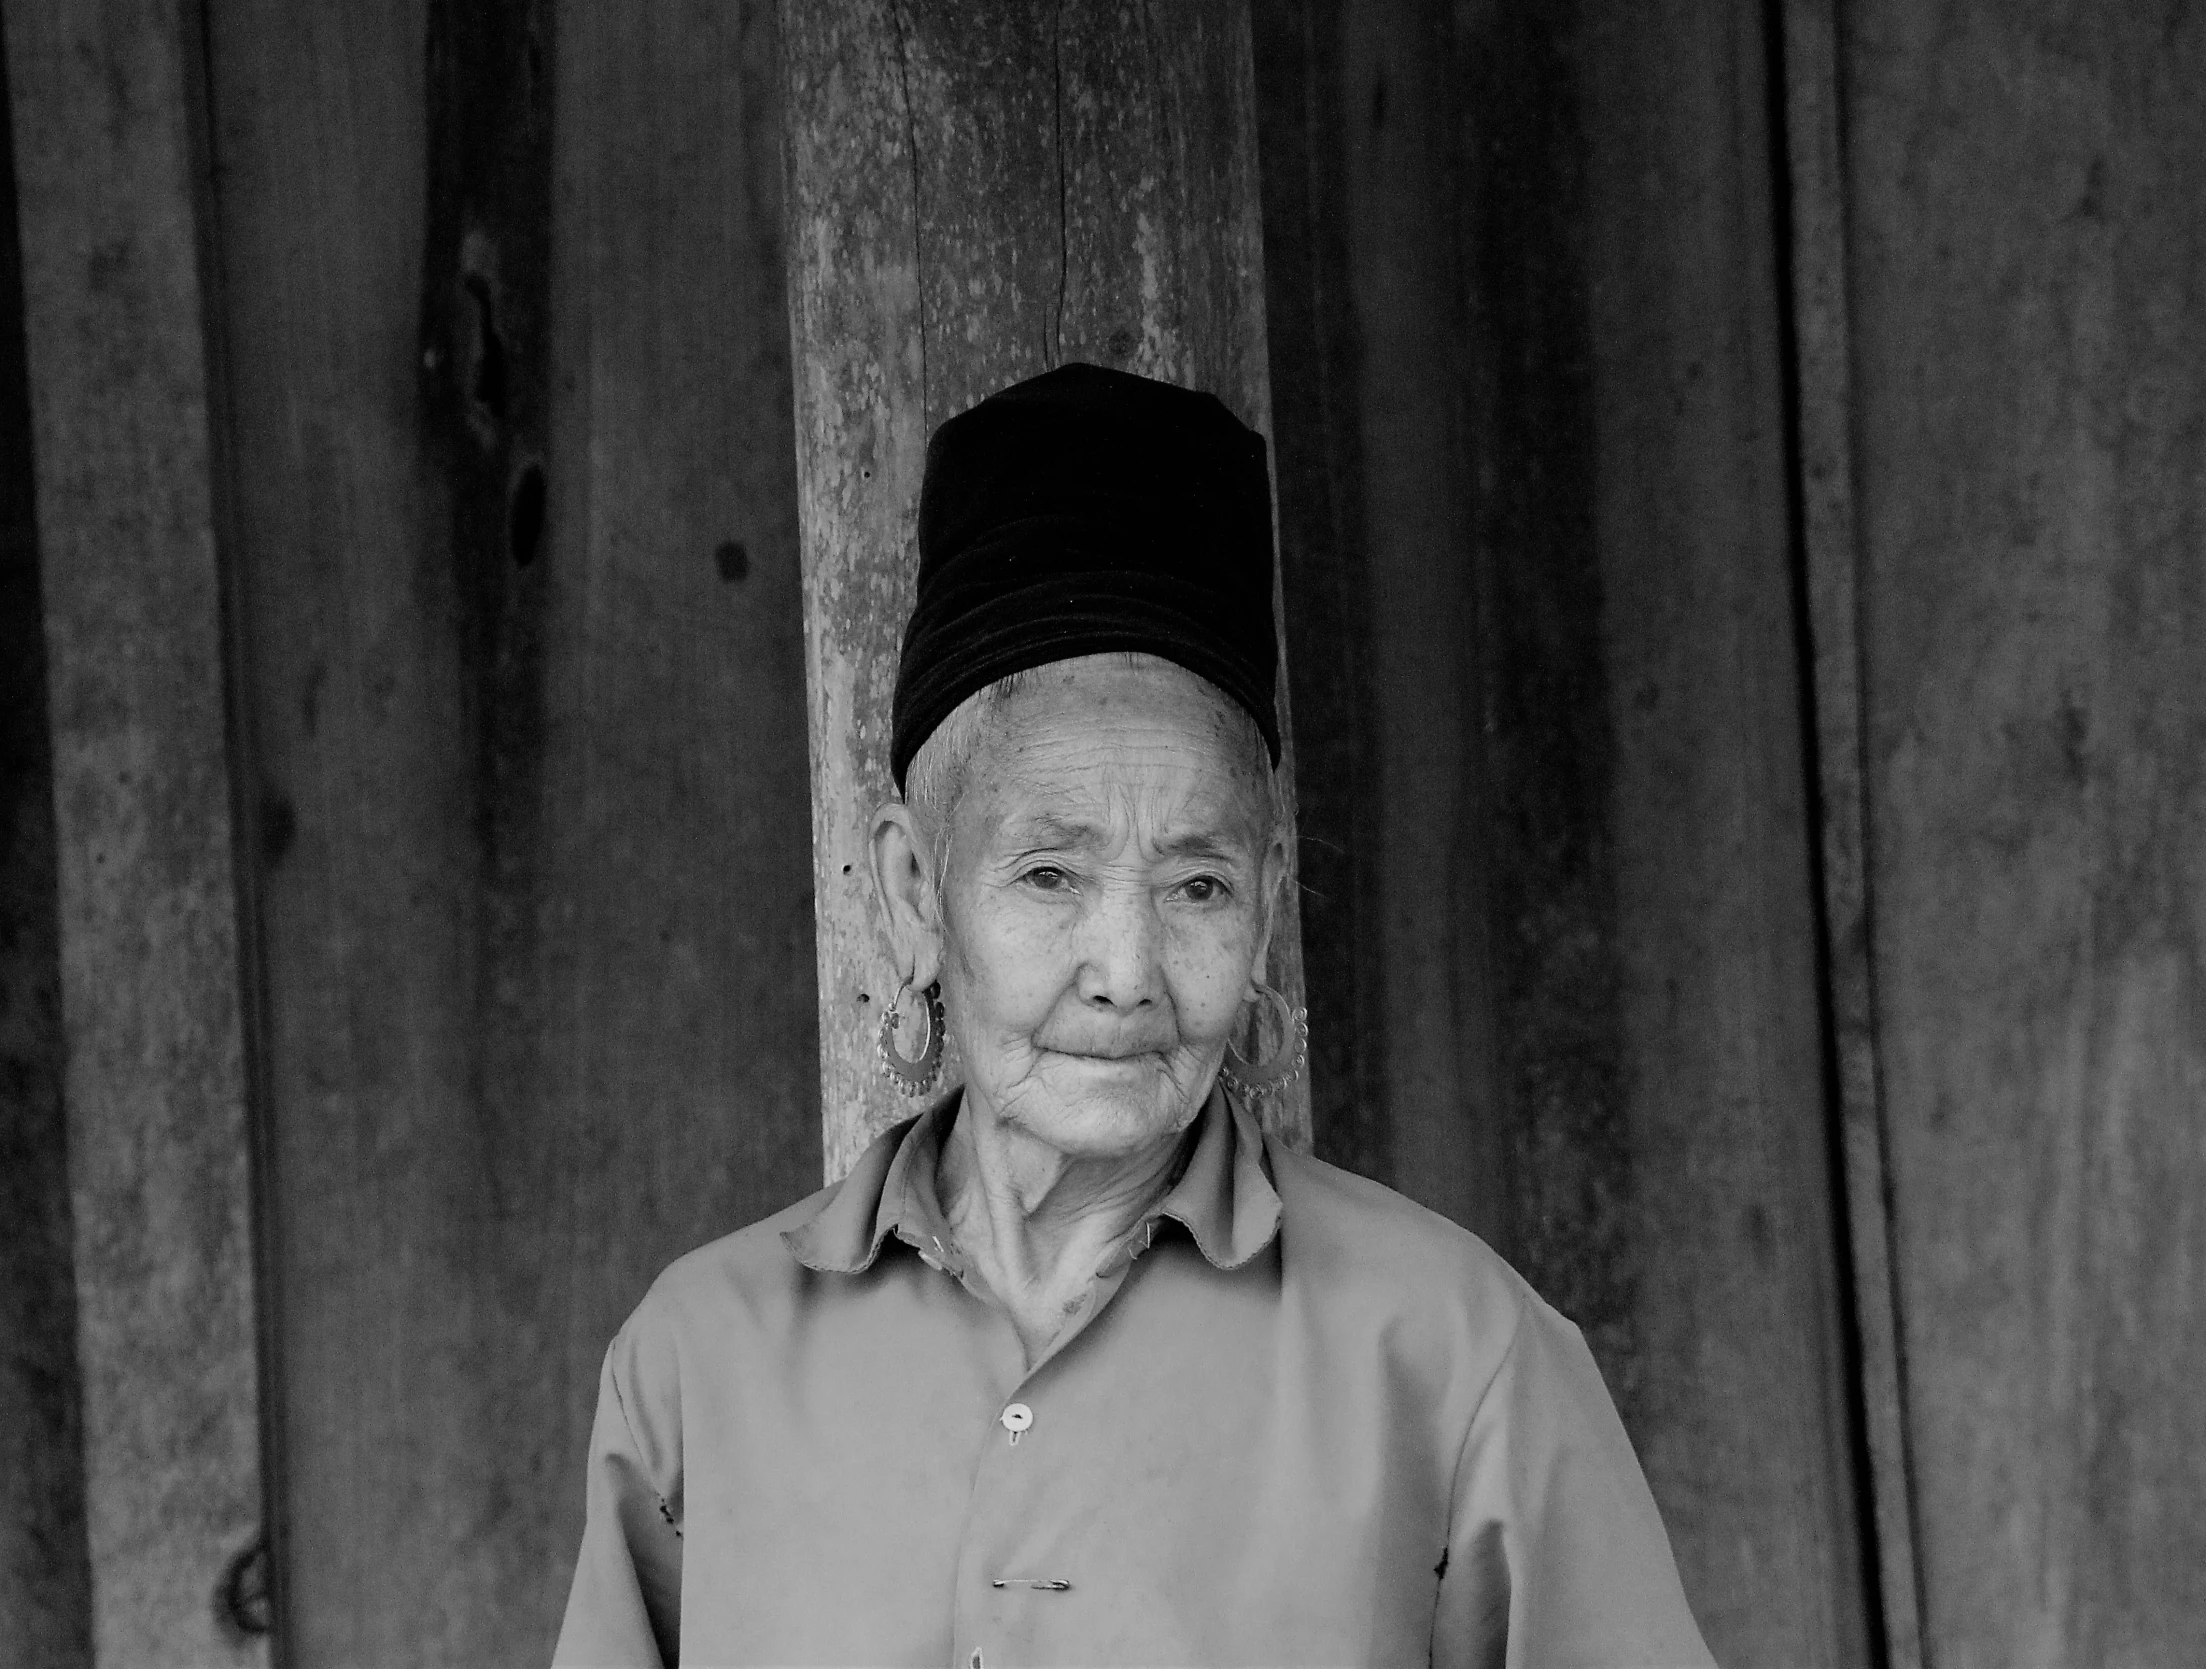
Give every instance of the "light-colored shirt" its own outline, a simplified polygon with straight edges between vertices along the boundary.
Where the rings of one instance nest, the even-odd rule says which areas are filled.
[[[675,1262],[620,1331],[607,1354],[589,1463],[586,1531],[555,1662],[560,1666],[787,1665],[1470,1665],[1512,1669],[1684,1669],[1708,1664],[1643,1474],[1580,1334],[1475,1236],[1383,1187],[1271,1142],[1220,1092],[1199,1117],[1181,1173],[1129,1244],[1102,1267],[1083,1313],[1030,1369],[1009,1317],[969,1281],[934,1188],[955,1098],[880,1139],[841,1184]]]

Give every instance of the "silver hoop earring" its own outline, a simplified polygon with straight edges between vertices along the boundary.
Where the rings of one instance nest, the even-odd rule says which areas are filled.
[[[1281,1044],[1276,1053],[1261,1063],[1250,1063],[1230,1041],[1220,1073],[1230,1086],[1252,1101],[1280,1092],[1299,1078],[1308,1057],[1309,1026],[1306,1008],[1290,1006],[1283,995],[1267,985],[1257,985],[1257,1001],[1260,1011],[1267,1000],[1277,1005],[1281,1014],[1280,1030]],[[1259,1040],[1262,1034],[1261,1015],[1256,1029]]]
[[[928,1092],[940,1077],[945,1027],[938,982],[920,993],[920,1012],[925,1032],[917,1055],[906,1057],[899,1052],[895,1041],[901,1022],[901,1003],[912,987],[909,979],[904,980],[884,1013],[877,1042],[885,1079],[905,1096],[917,1097]]]

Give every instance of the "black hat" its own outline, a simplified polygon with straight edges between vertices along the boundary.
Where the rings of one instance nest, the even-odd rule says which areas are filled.
[[[1265,442],[1213,396],[1116,370],[1073,362],[1001,391],[941,425],[930,440],[920,501],[918,597],[905,634],[894,701],[890,770],[900,790],[912,755],[965,698],[1011,673],[1102,651],[1145,651],[1173,661],[1211,682],[1250,713],[1278,763],[1271,509]]]

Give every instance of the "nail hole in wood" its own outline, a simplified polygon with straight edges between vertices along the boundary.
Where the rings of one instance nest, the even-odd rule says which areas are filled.
[[[546,516],[547,490],[544,472],[539,464],[531,462],[523,468],[516,480],[511,499],[509,517],[509,542],[512,558],[517,567],[526,568],[535,560],[543,538]]]
[[[470,395],[480,412],[494,422],[504,419],[507,400],[507,349],[497,325],[495,304],[488,278],[480,272],[467,272],[462,281],[476,307],[476,327]]]

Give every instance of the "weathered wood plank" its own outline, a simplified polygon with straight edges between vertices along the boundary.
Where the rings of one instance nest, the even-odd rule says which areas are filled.
[[[1478,562],[1472,558],[1475,480],[1466,390],[1468,305],[1460,268],[1456,111],[1446,91],[1455,68],[1432,8],[1400,4],[1341,9],[1333,21],[1346,124],[1341,236],[1358,353],[1353,409],[1361,464],[1359,545],[1366,596],[1377,888],[1379,1051],[1389,1135],[1388,1175],[1409,1196],[1503,1241],[1510,1235],[1511,1202],[1490,963],[1489,767],[1483,718]]]
[[[2206,138],[2206,16],[2184,7],[1869,3],[1846,6],[1840,35],[1859,530],[1875,1015],[1884,1071],[1900,1310],[1920,1523],[1925,1658],[1940,1667],[2206,1662],[2206,1325],[2206,1142],[2206,505],[2206,201],[2197,184]]]
[[[1385,958],[1380,921],[1378,743],[1371,694],[1368,588],[1361,548],[1361,457],[1353,394],[1357,363],[1357,322],[1345,305],[1349,259],[1338,22],[1331,0],[1285,0],[1251,9],[1252,55],[1257,79],[1269,373],[1288,680],[1297,721],[1298,870],[1311,1036],[1310,1101],[1314,1148],[1322,1157],[1368,1175],[1391,1178],[1392,1141],[1380,1059],[1384,1038],[1376,1020]]]
[[[552,640],[549,778],[558,816],[547,856],[552,994],[537,1022],[548,1085],[540,1112],[574,1131],[557,1234],[577,1259],[558,1321],[574,1378],[560,1479],[561,1531],[580,1532],[575,1456],[584,1452],[599,1360],[610,1329],[669,1258],[794,1202],[817,1186],[821,1151],[800,558],[781,204],[780,59],[773,0],[679,0],[648,20],[585,0],[564,0],[555,257],[555,558],[569,577]],[[553,1572],[562,1591],[573,1542],[561,1541]]]
[[[897,1109],[875,1083],[871,1035],[886,962],[864,874],[865,820],[889,789],[886,764],[896,656],[913,595],[910,565],[928,425],[928,336],[922,308],[918,139],[908,52],[896,0],[844,7],[783,2],[782,10],[786,175],[785,198],[806,645],[824,1169],[830,1179],[841,1175]],[[993,312],[1014,311],[999,287]],[[983,344],[1018,337],[974,331]]]
[[[1339,153],[1298,170],[1321,185],[1337,166],[1341,248],[1305,317],[1340,308],[1353,322],[1322,447],[1356,522],[1330,531],[1361,591],[1344,612],[1365,629],[1377,783],[1374,922],[1387,947],[1358,1044],[1375,1091],[1357,1157],[1487,1234],[1588,1331],[1641,1449],[1698,1612],[1721,1662],[1854,1665],[1872,1660],[1853,1479],[1839,1248],[1818,1025],[1816,942],[1792,588],[1764,35],[1759,7],[1593,4],[1531,9],[1400,0],[1391,5],[1300,5],[1303,131]]]
[[[1915,1669],[1924,1662],[1918,1541],[1896,1294],[1889,1146],[1876,1027],[1864,750],[1851,335],[1847,293],[1846,184],[1842,151],[1837,26],[1832,0],[1788,0],[1781,15],[1796,420],[1795,465],[1810,642],[1827,1002],[1842,1134],[1843,1188],[1862,1434],[1867,1453],[1880,1635],[1890,1669]]]
[[[783,1205],[815,1184],[818,1161],[797,562],[774,117],[778,68],[770,10],[700,1],[638,13],[522,5],[442,18],[432,71],[424,8],[221,0],[210,13],[228,330],[235,366],[240,558],[247,579],[281,1269],[289,1663],[531,1665],[549,1656],[581,1523],[580,1471],[603,1346],[651,1277],[679,1252]]]
[[[4,33],[0,31],[0,1341],[0,1635],[0,1663],[89,1669],[91,1612],[66,1138],[52,760],[35,514],[31,428]]]
[[[1767,8],[1747,0],[1594,7],[1582,23],[1574,102],[1585,127],[1593,524],[1600,556],[1601,653],[1613,749],[1605,841],[1614,862],[1617,994],[1630,1173],[1634,1364],[1623,1379],[1639,1415],[1641,1453],[1681,1548],[1681,1569],[1720,1662],[1866,1669],[1875,1662],[1855,1458],[1841,1222],[1820,1000],[1810,778],[1789,487],[1775,204],[1780,137],[1773,133]]]
[[[1077,356],[1209,388],[1259,431],[1269,431],[1251,69],[1245,8],[1231,0],[1168,7],[1093,2],[1040,10],[929,0],[846,5],[784,0],[790,279],[812,744],[820,1034],[827,1174],[840,1176],[876,1131],[904,1110],[879,1079],[873,1044],[887,961],[862,856],[868,818],[888,792],[887,735],[898,646],[911,599],[913,530],[925,441],[932,425],[1008,383]],[[1271,981],[1300,1000],[1299,928],[1291,918],[1275,937]],[[1291,1139],[1308,1141],[1307,1099],[1299,1089],[1274,1115]]]
[[[1477,526],[1494,822],[1487,831],[1513,1203],[1503,1242],[1540,1287],[1585,1325],[1626,1414],[1676,1542],[1686,1586],[1720,1661],[1837,1665],[1869,1662],[1850,1448],[1838,1240],[1818,1024],[1815,922],[1792,586],[1763,18],[1758,5],[1587,5],[1563,16],[1493,11],[1456,41],[1465,68],[1466,266],[1472,293],[1478,478],[1491,484]]]
[[[10,5],[6,10],[50,688],[68,1129],[95,1661],[104,1666],[246,1665],[268,1661],[264,1639],[240,1633],[220,1603],[225,1567],[261,1533],[263,1505],[239,909],[234,876],[222,586],[217,566],[192,98],[197,57],[173,6]]]

